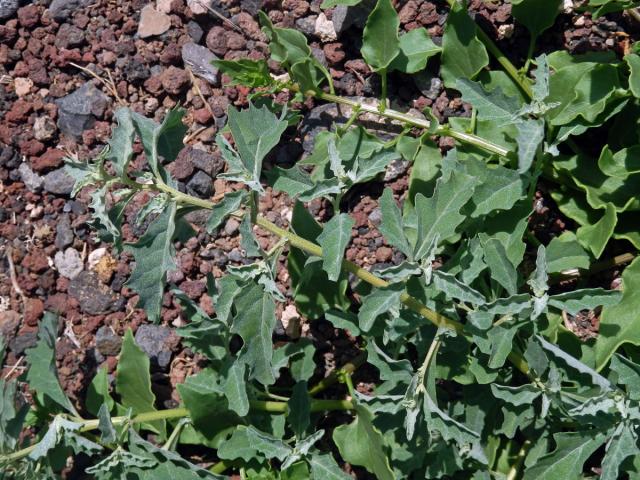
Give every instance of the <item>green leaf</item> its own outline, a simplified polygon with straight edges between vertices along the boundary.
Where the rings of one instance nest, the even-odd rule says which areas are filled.
[[[350,6],[354,6],[359,4],[363,0],[323,0],[322,4],[319,6],[323,9],[328,9],[339,5]]]
[[[125,409],[131,408],[134,415],[143,413],[156,411],[155,404],[155,396],[151,389],[150,366],[149,358],[135,342],[131,329],[126,330],[116,371],[116,391],[120,398],[120,402]],[[147,424],[164,436],[165,428],[165,420],[158,420]]]
[[[601,446],[604,440],[604,436],[591,431],[580,431],[553,434],[557,449],[540,458],[536,464],[525,471],[523,480],[556,480],[560,478],[567,480],[581,478],[584,463],[594,451]]]
[[[100,408],[98,413],[99,425],[99,429],[101,433],[100,440],[104,443],[115,443],[117,439],[117,434],[115,429],[111,421],[110,411],[106,404],[103,404]]]
[[[118,176],[123,177],[127,172],[127,168],[133,156],[133,144],[135,136],[135,131],[132,119],[131,112],[128,108],[119,108],[114,114],[114,118],[117,122],[117,126],[113,128],[112,134],[109,143],[109,151],[106,158],[110,160]]]
[[[412,74],[422,70],[426,67],[429,58],[441,52],[441,48],[433,43],[427,31],[424,27],[420,27],[403,34],[399,39],[399,44],[400,52],[394,59],[389,66],[389,70],[398,70],[405,73]]]
[[[200,442],[216,449],[227,436],[228,429],[242,421],[235,413],[230,410],[228,402],[223,395],[223,389],[219,384],[219,376],[210,369],[205,369],[197,374],[187,377],[185,383],[177,385],[177,389],[184,404],[189,412],[189,416],[197,433],[201,435]]]
[[[517,272],[514,265],[510,261],[507,255],[505,247],[499,240],[493,238],[485,243],[484,259],[491,272],[492,276],[499,284],[503,286],[509,295],[515,295],[517,292]]]
[[[604,307],[600,319],[599,334],[594,345],[595,363],[598,370],[604,366],[615,351],[624,343],[631,343],[640,346],[640,318],[637,314],[640,309],[640,297],[637,293],[640,288],[640,258],[636,258],[623,272],[622,277],[623,295],[619,303],[615,305]]]
[[[239,59],[237,60],[213,60],[212,64],[219,69],[226,75],[232,79],[229,85],[241,85],[254,88],[261,87],[265,87],[274,84],[274,80],[270,74],[267,62],[264,60]]]
[[[293,450],[279,439],[257,429],[252,426],[239,425],[229,439],[221,445],[217,452],[218,458],[232,460],[241,457],[244,461],[248,462],[258,456],[267,459],[276,458],[282,462]]]
[[[579,228],[576,233],[581,244],[590,249],[595,258],[600,258],[615,229],[618,218],[615,207],[612,203],[607,203],[603,216],[595,223],[591,225],[585,225]]]
[[[333,457],[329,454],[314,454],[308,460],[311,467],[311,471],[313,480],[350,480],[352,477],[348,475],[342,470],[340,468]]]
[[[496,210],[510,210],[523,195],[525,186],[522,177],[515,171],[501,166],[487,167],[486,162],[473,159],[469,159],[465,164],[466,173],[476,179],[478,184],[475,189],[471,200],[475,207],[470,215],[471,217],[476,218],[487,214]]]
[[[275,190],[284,192],[291,197],[296,197],[304,192],[311,190],[314,186],[314,182],[307,173],[297,166],[294,166],[289,169],[284,169],[277,167],[266,172],[266,175],[271,185]]]
[[[352,181],[353,184],[362,183],[372,180],[379,174],[385,171],[386,167],[392,162],[401,156],[393,149],[386,149],[373,153],[371,158],[366,161],[358,161],[356,171]]]
[[[288,402],[288,408],[287,419],[294,433],[298,439],[303,439],[305,430],[310,426],[310,412],[311,400],[308,391],[307,382],[303,380],[296,383],[293,388],[291,396]]]
[[[640,145],[635,145],[621,150],[614,153],[610,150],[608,145],[604,145],[598,160],[598,166],[602,172],[608,176],[613,176],[625,179],[631,174],[640,172]]]
[[[634,431],[633,426],[626,422],[619,425],[615,433],[608,443],[604,458],[602,462],[602,472],[599,480],[615,480],[619,478],[619,472],[623,461],[630,457],[635,457],[640,454],[640,450],[637,445],[638,439]]]
[[[458,78],[473,79],[490,61],[485,47],[477,37],[476,32],[477,27],[475,22],[471,19],[466,10],[466,5],[456,2],[449,12],[443,38],[442,49],[442,59],[441,74],[444,84],[448,88],[456,88]]]
[[[173,244],[173,238],[176,228],[175,217],[178,205],[172,201],[149,227],[145,233],[136,243],[125,245],[125,249],[133,253],[135,261],[135,268],[126,285],[139,294],[138,307],[144,309],[149,319],[155,322],[159,322],[167,272],[177,268],[175,261],[175,248]]]
[[[629,88],[632,93],[636,98],[640,98],[640,56],[634,53],[625,56],[624,59],[628,65],[630,70],[629,83]]]
[[[246,416],[249,411],[249,400],[247,394],[247,387],[245,377],[246,364],[236,361],[231,366],[227,372],[223,388],[224,394],[229,404],[230,409],[242,417]]]
[[[284,115],[279,118],[265,105],[259,108],[249,102],[249,108],[244,110],[228,109],[228,124],[243,166],[250,175],[249,180],[259,183],[263,160],[268,153],[278,144],[283,133],[288,126],[288,122],[284,119]]]
[[[515,122],[514,117],[520,106],[518,100],[513,97],[508,97],[504,95],[500,87],[498,87],[490,92],[485,91],[480,83],[471,81],[465,78],[458,78],[455,88],[462,93],[462,99],[470,104],[477,109],[478,119],[491,121],[501,125],[511,122]]]
[[[517,406],[530,404],[543,393],[537,386],[527,384],[522,386],[514,387],[503,385],[491,384],[491,391],[495,397],[508,403]]]
[[[459,213],[461,209],[473,195],[477,180],[468,175],[460,172],[452,172],[448,180],[439,179],[432,197],[428,199],[421,194],[417,194],[415,199],[416,211],[418,215],[418,240],[414,249],[415,253],[414,258],[419,259],[424,258],[437,235],[442,242],[454,235],[457,227],[464,221],[465,217]]]
[[[546,248],[547,271],[550,273],[557,273],[574,269],[588,269],[590,265],[590,258],[588,254],[576,239],[576,235],[571,232],[565,232],[561,235],[553,239]]]
[[[340,213],[326,223],[322,232],[317,238],[317,242],[322,247],[323,268],[327,273],[329,280],[336,281],[340,275],[345,250],[351,239],[351,231],[355,222],[348,214]]]
[[[39,403],[44,404],[44,396],[49,398],[75,416],[80,416],[63,390],[58,380],[56,364],[55,345],[58,328],[58,316],[47,311],[39,324],[38,339],[36,346],[26,351],[26,358],[29,368],[26,375],[26,379],[30,389],[36,392]]]
[[[611,306],[619,303],[622,295],[618,290],[605,290],[601,288],[591,288],[562,293],[557,295],[550,296],[548,302],[549,306],[553,306],[561,310],[566,310],[570,315],[575,315],[582,310],[591,310],[599,306]]]
[[[616,374],[615,383],[625,385],[628,395],[633,400],[640,400],[640,366],[620,354],[614,354],[611,359],[610,370]]]
[[[371,293],[363,299],[358,315],[359,328],[365,332],[369,331],[373,326],[376,319],[381,315],[388,312],[392,314],[396,315],[400,307],[400,299],[405,287],[401,284],[396,284],[383,289],[379,288],[374,289]]]
[[[353,465],[362,466],[380,480],[391,480],[395,478],[389,464],[385,451],[384,439],[380,431],[373,426],[373,415],[364,405],[355,405],[356,417],[350,425],[342,425],[336,428],[333,433],[333,439],[343,459]]]
[[[237,313],[233,320],[231,332],[239,334],[244,342],[239,358],[249,366],[250,378],[254,378],[265,385],[271,385],[275,380],[271,367],[271,361],[273,353],[272,333],[276,323],[275,310],[275,303],[269,294],[265,293],[261,286],[255,283],[250,283],[243,289],[241,302],[242,308],[238,309]]]
[[[518,135],[516,139],[518,146],[518,172],[523,173],[529,171],[534,162],[540,146],[543,143],[545,132],[544,120],[538,119],[528,119],[523,122],[517,124]]]
[[[109,393],[109,381],[106,367],[102,367],[98,369],[87,390],[87,394],[85,402],[85,406],[90,413],[97,416],[99,411],[103,404],[106,404],[110,412],[112,410],[115,404]]]
[[[363,41],[361,52],[366,63],[376,71],[385,70],[400,52],[400,42],[398,36],[399,21],[397,13],[390,0],[377,0],[376,6],[370,14],[365,25],[363,36]]]
[[[215,231],[230,214],[238,210],[244,202],[246,198],[246,192],[241,190],[234,192],[225,195],[223,199],[217,203],[212,210],[210,215],[207,220],[207,232],[213,234]]]
[[[181,109],[173,109],[168,111],[161,124],[159,125],[154,121],[134,112],[131,113],[133,123],[143,145],[146,159],[154,175],[167,183],[168,179],[161,162],[168,163],[174,160],[183,147],[183,139],[188,128],[181,122],[186,110]]]
[[[459,280],[453,275],[436,269],[433,273],[434,286],[437,290],[443,292],[447,297],[457,299],[463,302],[468,302],[475,305],[482,305],[486,303],[486,300],[483,295],[474,289],[468,286]]]
[[[404,228],[402,220],[402,214],[393,197],[393,191],[386,187],[380,199],[380,206],[382,217],[381,225],[378,228],[384,237],[388,244],[398,249],[408,257],[412,259],[412,252],[408,241],[404,233]]]
[[[278,28],[274,27],[270,19],[264,12],[260,11],[258,15],[264,32],[270,41],[270,46],[271,58],[276,61],[290,66],[300,61],[303,61],[311,56],[311,50],[307,44],[307,40],[303,33],[294,29]]]
[[[533,41],[544,31],[553,25],[556,17],[560,12],[560,7],[562,4],[562,0],[512,0],[512,14],[517,21],[526,26],[531,34]]]
[[[503,366],[507,358],[513,347],[513,339],[517,330],[517,328],[513,326],[508,326],[503,324],[491,328],[488,335],[491,342],[491,347],[489,363],[489,368],[499,368]]]

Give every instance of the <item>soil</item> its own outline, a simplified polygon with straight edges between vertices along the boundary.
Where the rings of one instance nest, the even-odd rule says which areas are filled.
[[[296,28],[307,34],[315,56],[329,68],[339,95],[377,96],[380,81],[361,60],[362,13],[349,26],[333,17],[335,10],[325,13],[337,26],[337,37],[316,30],[321,0],[213,0],[213,7],[225,20],[186,0],[131,1],[76,0],[72,9],[40,1],[22,7],[0,23],[0,329],[9,347],[1,375],[14,377],[24,369],[24,351],[35,344],[38,321],[46,310],[60,313],[60,336],[56,346],[60,379],[65,390],[82,412],[81,398],[99,365],[114,373],[121,338],[128,327],[135,332],[149,323],[143,311],[136,309],[137,296],[125,286],[133,258],[99,242],[89,223],[89,190],[72,199],[69,179],[61,169],[65,154],[84,160],[97,156],[110,136],[114,112],[120,104],[160,121],[167,109],[180,103],[187,110],[188,146],[169,168],[185,191],[203,197],[215,197],[236,187],[214,178],[224,167],[214,145],[215,134],[224,126],[227,106],[246,107],[248,89],[225,85],[225,77],[183,60],[184,45],[196,44],[223,59],[268,59],[267,42],[257,23],[257,10],[264,9],[276,26]],[[204,289],[206,274],[221,276],[228,265],[243,263],[236,220],[228,220],[215,238],[206,233],[203,216],[194,214],[190,219],[198,235],[177,247],[179,270],[170,273],[170,279],[209,312],[212,304]],[[410,168],[403,166],[386,182],[374,182],[356,189],[341,205],[355,219],[354,238],[346,257],[369,269],[400,261],[375,229],[380,217],[377,201],[386,185],[400,198],[406,191]],[[576,53],[595,50],[612,50],[621,56],[638,36],[638,24],[625,15],[610,15],[594,21],[587,13],[561,13],[554,27],[542,35],[540,52],[563,48]],[[357,355],[358,340],[321,319],[311,322],[302,318],[300,328],[289,328],[296,309],[291,300],[278,313],[289,312],[274,332],[280,343],[302,336],[311,338],[317,349],[315,382]],[[454,92],[443,89],[432,64],[418,82],[397,73],[390,76],[389,93],[393,106],[403,109],[431,107],[439,119],[471,113]],[[513,21],[508,3],[472,0],[469,8],[482,26],[516,64],[521,64],[528,47],[528,33]],[[202,361],[175,339],[162,342],[153,376],[160,398],[169,407],[180,401],[174,387],[200,368]],[[396,2],[403,30],[425,26],[436,43],[440,43],[448,8],[445,1],[412,0]],[[571,226],[554,205],[544,185],[539,186],[530,232],[544,243]],[[305,155],[308,146],[302,129],[285,133],[285,141],[270,155],[267,165],[290,165]],[[259,206],[269,220],[286,227],[293,207],[290,198],[269,191]],[[564,322],[584,339],[597,332],[597,313],[587,312]],[[165,294],[161,325],[168,333],[185,320],[170,293]],[[126,210],[125,241],[133,241],[145,231],[133,223],[142,198]],[[355,378],[359,390],[368,392],[378,376],[373,367],[361,369]],[[316,200],[309,208],[320,221],[328,217],[332,207]],[[278,278],[282,292],[292,297],[283,258]],[[610,271],[594,281],[612,283],[621,272]],[[311,99],[300,106],[304,115],[319,106]],[[261,243],[268,248],[275,240],[262,232]],[[338,384],[329,395],[344,394],[344,387]],[[443,150],[452,146],[448,139],[439,140]]]

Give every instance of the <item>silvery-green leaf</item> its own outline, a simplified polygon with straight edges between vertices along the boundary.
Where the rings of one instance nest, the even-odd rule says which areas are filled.
[[[237,413],[241,417],[247,416],[249,410],[249,400],[247,394],[247,384],[245,378],[245,374],[246,366],[243,362],[235,361],[229,368],[227,372],[223,387],[224,394],[228,401],[230,409]]]
[[[478,119],[491,121],[501,125],[512,122],[513,118],[519,107],[519,101],[515,98],[506,96],[499,87],[489,93],[484,89],[480,83],[469,80],[465,78],[458,78],[456,85],[456,89],[462,93],[462,99],[466,102],[470,103],[478,112]]]
[[[322,247],[323,259],[323,268],[327,273],[329,280],[336,281],[340,275],[345,250],[351,239],[351,231],[355,221],[347,214],[341,213],[336,215],[326,223],[322,232],[317,238],[318,244]]]
[[[591,310],[600,306],[606,306],[618,304],[622,296],[622,292],[615,290],[605,290],[601,288],[591,288],[572,291],[550,296],[548,301],[548,305],[567,311],[570,315],[575,315],[582,310]]]
[[[544,139],[545,131],[545,125],[543,120],[539,119],[528,119],[517,124],[518,135],[516,139],[518,144],[518,172],[523,173],[529,171],[535,160],[538,150]]]
[[[363,299],[358,315],[359,326],[362,331],[367,332],[372,328],[375,321],[379,316],[387,312],[393,315],[397,315],[400,307],[400,299],[405,287],[401,284],[395,284],[383,289],[379,288],[374,289],[371,293]]]
[[[613,435],[607,444],[605,455],[602,461],[602,472],[600,478],[602,480],[615,480],[619,478],[620,468],[624,460],[630,457],[635,457],[640,454],[640,450],[637,445],[638,439],[633,426],[626,422],[618,425]]]
[[[382,221],[378,228],[388,243],[392,246],[398,249],[408,257],[411,258],[412,254],[411,248],[404,233],[404,228],[402,218],[402,214],[395,201],[391,189],[386,188],[380,198],[380,206],[382,217]]]
[[[464,302],[468,302],[475,305],[482,305],[486,303],[485,297],[479,292],[465,284],[452,275],[436,269],[433,273],[434,286],[437,290],[443,292],[447,297],[457,299]]]
[[[258,456],[268,459],[276,458],[282,462],[293,450],[279,439],[259,430],[252,426],[239,425],[229,439],[221,445],[217,452],[219,458],[232,460],[240,457],[247,462]]]
[[[247,197],[245,191],[240,190],[226,194],[223,199],[218,202],[213,208],[207,220],[207,232],[211,234],[217,229],[228,216],[239,209]]]

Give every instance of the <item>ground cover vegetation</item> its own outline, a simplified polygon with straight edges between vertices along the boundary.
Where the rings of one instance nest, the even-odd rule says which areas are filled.
[[[112,392],[105,369],[96,373],[80,413],[57,382],[54,349],[58,318],[48,313],[41,323],[36,347],[27,351],[27,381],[34,404],[16,403],[17,381],[0,381],[0,457],[6,478],[55,478],[70,456],[85,458],[92,478],[219,478],[236,473],[242,478],[346,479],[345,462],[373,478],[470,478],[479,479],[636,478],[640,473],[640,397],[639,318],[640,260],[632,260],[640,243],[638,194],[640,189],[640,57],[633,46],[623,59],[610,52],[571,55],[563,50],[536,54],[536,38],[554,23],[562,1],[514,0],[513,15],[530,33],[529,57],[521,67],[514,66],[469,16],[464,2],[452,2],[440,46],[421,27],[400,35],[398,16],[390,0],[378,0],[363,27],[362,58],[380,78],[380,97],[373,103],[336,95],[327,69],[314,57],[302,32],[274,26],[264,13],[259,20],[282,74],[273,76],[266,61],[222,60],[214,62],[235,84],[253,89],[248,109],[229,108],[227,125],[215,141],[227,165],[222,177],[238,186],[215,203],[183,192],[164,165],[178,157],[186,130],[180,108],[171,109],[160,124],[126,108],[116,111],[117,125],[103,154],[87,164],[70,158],[66,168],[76,181],[74,193],[89,187],[95,231],[118,251],[131,252],[136,262],[128,283],[151,321],[160,321],[164,293],[171,290],[190,320],[176,330],[186,346],[208,358],[207,366],[178,386],[182,406],[158,410],[151,387],[149,361],[129,332],[125,335]],[[175,243],[194,235],[185,215],[198,210],[208,210],[207,230],[213,235],[230,216],[238,220],[246,263],[228,267],[224,277],[207,281],[215,313],[211,316],[167,280],[167,272],[175,268]],[[381,233],[404,261],[373,273],[344,258],[355,225],[345,201],[351,190],[376,179],[398,158],[413,163],[408,189],[400,199],[388,188],[380,196]],[[318,383],[309,383],[314,371],[313,345],[305,337],[276,349],[272,338],[278,303],[285,301],[276,279],[276,267],[284,254],[297,309],[310,321],[322,317],[357,338],[362,355]],[[397,111],[388,104],[387,85],[389,73],[417,74],[431,62],[438,64],[445,87],[458,91],[472,109],[471,117],[453,117],[441,124],[428,108],[419,115]],[[349,121],[317,136],[312,154],[291,167],[262,169],[266,156],[301,119],[295,107],[309,97],[338,105],[348,113]],[[576,227],[545,243],[526,229],[539,183],[547,184],[560,210]],[[296,200],[289,227],[279,226],[257,209],[266,185]],[[149,226],[134,244],[122,241],[123,209],[142,194],[147,200],[136,220]],[[350,375],[365,363],[379,372],[374,390],[363,394],[355,389]],[[596,284],[593,275],[613,263],[628,262],[619,288]],[[596,338],[580,339],[568,326],[584,314],[599,316],[599,330]],[[380,116],[396,131],[381,139],[359,120],[365,114]],[[321,197],[333,211],[329,221],[319,225],[305,205]],[[632,7],[634,2],[606,0],[584,6],[599,15]],[[210,468],[200,467],[178,453],[186,447],[209,450]],[[625,244],[629,253],[611,260],[603,256],[614,241]],[[131,167],[136,141],[143,145],[145,169]],[[278,239],[266,250],[255,237],[259,229]],[[439,137],[453,138],[456,144],[443,155],[434,140]],[[344,411],[341,423],[324,425],[327,411]],[[344,383],[344,395],[330,398],[324,392],[335,383]],[[340,4],[357,5],[358,0],[324,0],[323,9]],[[278,92],[293,93],[286,104],[273,101]],[[34,435],[25,441],[19,434],[27,427]]]

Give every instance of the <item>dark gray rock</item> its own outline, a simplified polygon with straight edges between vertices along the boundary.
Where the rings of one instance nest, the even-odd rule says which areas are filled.
[[[249,13],[253,16],[257,16],[258,12],[262,6],[262,0],[240,0],[240,5],[241,9]]]
[[[79,139],[82,135],[83,131],[92,127],[95,123],[96,117],[102,117],[110,99],[91,83],[87,83],[72,93],[56,101],[58,108],[58,119],[57,124],[59,129],[64,133]]]
[[[416,86],[425,97],[432,100],[437,99],[443,88],[443,83],[441,79],[425,70],[412,76],[413,79]]]
[[[297,19],[295,23],[296,29],[308,36],[315,36],[315,26],[317,18],[317,15],[309,15],[311,16],[304,17]]]
[[[74,237],[74,233],[71,224],[70,217],[67,213],[60,216],[56,225],[56,231],[55,244],[57,248],[61,250],[67,247],[73,243]]]
[[[0,0],[0,19],[2,20],[7,19],[15,15],[18,9],[19,4],[18,0]]]
[[[197,196],[201,198],[209,198],[213,193],[213,181],[211,177],[202,171],[198,171],[186,185],[187,191],[190,195]]]
[[[57,21],[61,22],[68,19],[74,12],[91,3],[91,0],[53,0],[49,6],[49,12],[51,17]]]
[[[28,190],[32,192],[39,192],[41,189],[44,181],[42,177],[34,172],[27,163],[21,163],[18,169],[18,172],[21,180],[25,185]]]
[[[58,195],[68,195],[72,192],[75,181],[67,172],[65,168],[61,167],[48,173],[44,176],[44,187],[45,191]]]
[[[210,63],[214,60],[218,60],[218,57],[206,47],[190,42],[183,45],[182,50],[182,57],[184,64],[192,70],[194,74],[204,79],[215,86],[218,82],[218,69]]]
[[[114,356],[119,354],[121,347],[122,341],[121,337],[116,334],[111,327],[103,326],[98,329],[95,336],[96,348],[101,355],[108,356]]]
[[[211,177],[215,178],[220,173],[224,170],[224,162],[220,155],[213,155],[203,150],[191,147],[186,147],[180,152],[180,156],[184,156],[186,160],[192,164],[197,169],[202,171]]]
[[[363,28],[370,12],[375,6],[375,0],[365,0],[357,5],[352,7],[348,7],[343,5],[339,5],[333,10],[332,17],[332,21],[335,31],[338,35],[353,26],[359,28]]]
[[[135,340],[138,345],[150,358],[151,364],[164,370],[169,366],[172,354],[171,347],[176,341],[174,332],[167,327],[156,325],[142,324],[137,330],[135,336]]]
[[[0,146],[0,165],[8,170],[17,168],[20,164],[20,156],[16,150],[9,146]]]
[[[187,32],[190,37],[194,43],[199,43],[202,39],[204,32],[201,26],[196,22],[192,20],[188,22],[187,27]]]
[[[127,81],[135,85],[141,84],[151,76],[151,70],[143,63],[139,61],[134,59],[134,60],[129,61],[123,70],[125,77]]]
[[[101,283],[96,275],[92,272],[83,271],[73,279],[71,281],[68,288],[69,295],[76,299],[80,306],[82,312],[92,315],[96,315],[110,312],[118,308],[117,298],[110,289]]]
[[[37,343],[37,332],[27,332],[17,336],[8,344],[10,349],[16,357],[21,355],[28,349],[34,347]]]

